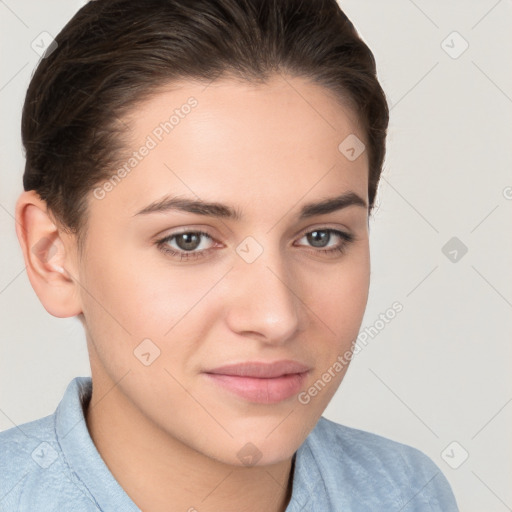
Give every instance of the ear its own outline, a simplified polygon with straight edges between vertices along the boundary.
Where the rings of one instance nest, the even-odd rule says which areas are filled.
[[[76,316],[82,312],[77,276],[76,249],[73,245],[74,237],[63,232],[53,221],[47,209],[46,202],[42,200],[36,192],[32,190],[23,192],[18,199],[15,212],[16,228],[17,236],[22,249],[28,277],[33,288],[45,309],[54,316],[62,318]]]

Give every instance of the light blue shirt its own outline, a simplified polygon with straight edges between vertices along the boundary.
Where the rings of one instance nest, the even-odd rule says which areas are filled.
[[[292,498],[285,512],[435,512],[458,512],[454,496],[446,479],[439,469],[426,455],[415,449],[370,433],[340,425],[322,417],[296,453]],[[60,403],[53,414],[12,428],[0,433],[0,512],[141,512],[109,470],[96,448],[88,431],[82,407],[90,399],[92,387],[91,377],[76,377],[70,382]],[[201,510],[199,502],[195,508]]]

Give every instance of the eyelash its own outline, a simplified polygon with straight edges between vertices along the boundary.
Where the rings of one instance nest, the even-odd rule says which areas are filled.
[[[196,231],[185,231],[169,235],[155,242],[157,246],[164,254],[179,258],[182,261],[187,261],[191,259],[196,259],[201,258],[214,249],[214,248],[205,249],[198,252],[177,251],[168,247],[167,243],[178,236],[186,234],[194,234],[204,236],[213,240],[213,238],[205,231],[198,230]],[[299,237],[301,238],[314,232],[325,232],[339,236],[343,241],[341,245],[328,249],[313,249],[313,252],[321,253],[325,255],[334,255],[337,253],[340,255],[345,253],[347,246],[355,240],[354,235],[331,228],[325,228],[323,229],[314,229],[304,233]]]

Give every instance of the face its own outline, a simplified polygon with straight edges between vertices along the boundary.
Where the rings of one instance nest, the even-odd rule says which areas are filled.
[[[368,234],[368,161],[366,151],[356,158],[347,158],[346,144],[364,137],[352,112],[340,105],[328,90],[301,79],[276,77],[264,85],[244,84],[226,78],[209,84],[183,83],[151,97],[125,120],[132,129],[126,159],[116,168],[115,177],[94,189],[89,199],[88,232],[84,255],[77,268],[93,376],[98,386],[116,384],[136,412],[168,435],[199,452],[229,464],[241,465],[247,456],[263,466],[291,457],[317,422],[340,383],[349,363],[346,355],[358,334],[367,300],[370,274]],[[342,197],[334,206],[314,209],[311,205]],[[193,200],[216,205],[192,205]]]

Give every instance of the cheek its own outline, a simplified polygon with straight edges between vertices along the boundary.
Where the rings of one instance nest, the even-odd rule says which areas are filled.
[[[314,313],[316,332],[323,332],[314,337],[314,344],[308,344],[308,349],[315,363],[314,370],[297,399],[302,411],[314,421],[325,409],[336,392],[347,371],[352,359],[352,347],[358,335],[366,307],[369,285],[369,260],[362,253],[358,259],[338,266],[310,288],[310,301],[308,305]]]
[[[109,254],[109,248],[105,246],[102,254],[89,259],[83,272],[84,280],[83,299],[91,313],[97,310],[103,310],[104,324],[117,324],[125,334],[135,338],[148,336],[152,334],[161,337],[187,314],[201,299],[208,287],[208,283],[203,272],[176,268],[166,264],[162,257],[163,264],[134,253],[132,248],[133,257],[128,257],[129,250],[119,252],[127,257],[112,258]]]
[[[315,363],[315,368],[306,386],[304,401],[298,401],[311,411],[320,411],[325,408],[336,391],[350,365],[352,347],[358,335],[366,307],[368,296],[370,277],[370,265],[368,245],[364,243],[357,252],[353,251],[349,257],[327,269],[323,269],[322,274],[315,279],[308,279],[308,305],[312,311],[311,318],[316,327],[310,327],[311,333],[315,333],[315,344],[308,343],[307,349]]]
[[[133,357],[139,346],[148,348],[158,354],[152,367],[177,367],[177,360],[186,365],[192,355],[197,351],[199,340],[205,339],[211,318],[215,318],[219,303],[212,303],[207,293],[225,273],[225,269],[212,269],[205,266],[184,266],[180,268],[167,262],[164,256],[155,261],[154,255],[147,259],[143,255],[136,258],[109,258],[107,245],[102,256],[97,255],[89,260],[84,273],[84,286],[88,291],[83,294],[84,309],[88,329],[104,366],[117,374],[130,367],[134,372],[144,371],[144,367]],[[154,345],[147,343],[148,338]]]
[[[307,284],[306,296],[313,312],[322,321],[327,332],[331,334],[330,339],[334,347],[344,347],[355,339],[361,324],[366,307],[368,297],[370,278],[369,254],[367,250],[361,250],[353,253],[349,258],[339,263],[323,269],[321,273],[314,278],[310,276],[303,281]]]

